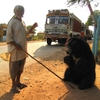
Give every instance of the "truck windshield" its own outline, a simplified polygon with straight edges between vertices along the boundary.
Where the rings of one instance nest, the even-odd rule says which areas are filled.
[[[45,23],[50,24],[68,24],[68,17],[66,16],[53,16],[51,17],[47,17],[47,22]]]

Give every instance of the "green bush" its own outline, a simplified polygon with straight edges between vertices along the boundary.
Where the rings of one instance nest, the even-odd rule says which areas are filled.
[[[31,35],[31,40],[35,41],[36,40],[43,40],[44,38],[44,33],[37,33],[37,35]]]
[[[44,33],[38,33],[37,36],[39,40],[42,40],[44,37]]]
[[[38,40],[38,37],[36,36],[34,36],[32,40]]]

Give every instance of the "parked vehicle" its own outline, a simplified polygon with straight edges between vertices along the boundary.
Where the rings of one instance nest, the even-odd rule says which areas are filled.
[[[51,45],[52,42],[57,41],[59,42],[57,43],[65,43],[68,38],[71,37],[75,36],[79,36],[83,38],[87,38],[85,36],[85,31],[84,27],[85,29],[84,25],[80,19],[72,13],[69,12],[68,9],[63,9],[59,10],[48,10],[48,14],[46,15],[45,30],[45,37],[48,45]]]

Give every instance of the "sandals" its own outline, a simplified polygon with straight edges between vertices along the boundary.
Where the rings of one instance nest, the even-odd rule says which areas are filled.
[[[21,83],[16,86],[18,87],[12,87],[10,91],[14,93],[20,93],[20,90],[18,89],[22,89],[28,86],[26,85]]]
[[[18,89],[22,89],[28,86],[24,84],[22,84],[21,83],[16,86],[18,87],[12,87],[10,91],[14,93],[20,93],[20,90]]]
[[[20,93],[19,89],[16,87],[12,87],[10,91],[11,91],[15,93]]]
[[[26,85],[21,83],[18,85],[16,86],[20,89],[22,89],[28,86]]]

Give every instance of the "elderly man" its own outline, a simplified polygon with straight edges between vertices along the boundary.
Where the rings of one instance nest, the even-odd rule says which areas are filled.
[[[15,14],[10,20],[8,23],[7,32],[7,36],[6,41],[8,45],[8,51],[10,54],[9,69],[10,74],[12,82],[12,86],[11,91],[16,92],[14,93],[18,93],[21,91],[18,89],[21,89],[27,85],[21,83],[20,80],[21,75],[23,71],[26,58],[27,55],[26,54],[24,51],[27,51],[27,42],[26,37],[30,32],[31,34],[32,28],[33,30],[36,26],[37,28],[37,23],[34,23],[32,27],[29,31],[26,28],[26,26],[23,20],[22,19],[24,12],[24,7],[20,5],[16,5],[18,6],[15,6],[14,10],[14,14]]]

